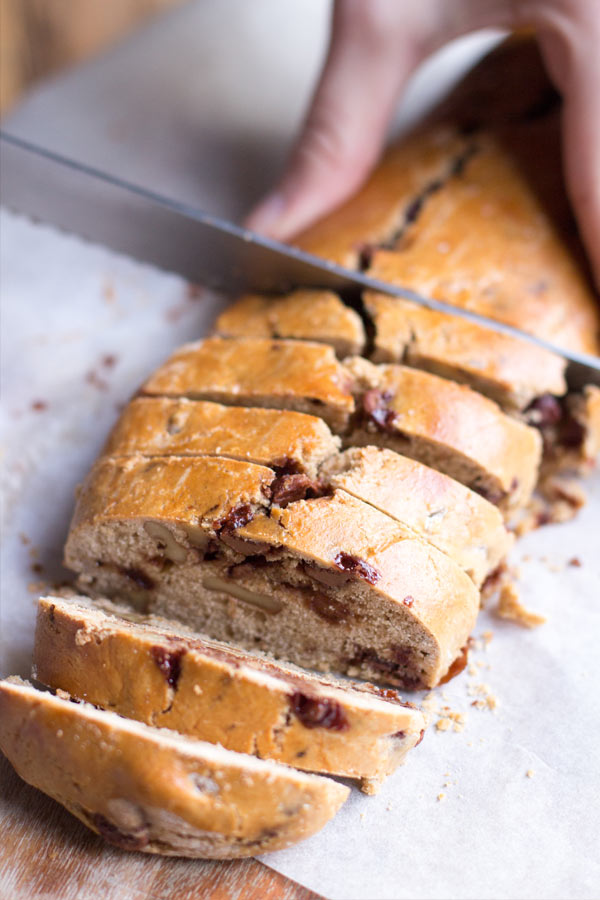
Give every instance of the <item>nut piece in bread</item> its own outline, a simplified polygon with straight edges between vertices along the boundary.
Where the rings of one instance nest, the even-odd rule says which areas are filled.
[[[82,488],[65,551],[66,564],[81,575],[79,583],[85,590],[111,597],[122,596],[142,607],[224,640],[233,639],[247,647],[267,650],[276,656],[308,667],[344,672],[395,684],[432,686],[444,676],[465,645],[477,614],[479,595],[472,581],[453,561],[406,526],[341,490],[319,496],[319,486],[293,481],[301,476],[278,477],[263,467],[215,458],[136,458],[99,460]]]
[[[320,416],[336,432],[344,430],[354,409],[353,399],[347,388],[347,376],[331,347],[318,343],[250,338],[229,339],[214,337],[183,346],[147,380],[142,389],[142,394],[158,396],[178,396],[243,406],[253,406],[295,410]]]
[[[356,377],[355,391],[362,405],[362,416],[357,418],[355,430],[344,439],[347,446],[374,444],[385,446],[427,464],[456,479],[506,510],[522,506],[528,502],[536,483],[541,455],[541,440],[537,430],[504,413],[494,402],[469,388],[431,374],[399,365],[375,365],[360,357],[345,360],[345,366]]]
[[[61,689],[93,704],[149,724],[168,728],[233,750],[280,762],[308,771],[344,776],[364,781],[370,787],[391,773],[421,739],[426,725],[423,714],[412,705],[403,703],[395,691],[320,676],[194,633],[163,619],[142,616],[105,600],[93,605],[87,598],[48,597],[39,599],[34,654],[35,677],[54,689]]]
[[[348,450],[331,458],[321,469],[321,477],[334,487],[342,489],[412,528],[415,532],[452,558],[480,587],[487,576],[496,569],[509,552],[514,539],[505,526],[500,510],[481,496],[443,473],[389,450],[377,447],[369,446]]]
[[[252,294],[243,296],[221,313],[216,324],[216,332],[225,337],[257,337],[302,339],[327,343],[334,347],[336,354],[341,357],[363,353],[365,343],[365,333],[362,321],[358,314],[343,303],[337,295],[330,291],[299,289],[285,296],[271,297]]]
[[[90,828],[117,847],[157,854],[209,858],[238,858],[287,847],[317,832],[337,811],[348,796],[348,788],[333,781],[182,736],[173,731],[159,729],[41,691],[16,678],[0,682],[0,748],[23,779],[58,801]]]
[[[137,397],[128,404],[114,428],[103,451],[105,456],[222,456],[267,466],[290,473],[302,473],[316,479],[318,466],[339,448],[339,438],[333,436],[323,419],[292,411],[229,406],[203,401],[191,401],[184,398]]]

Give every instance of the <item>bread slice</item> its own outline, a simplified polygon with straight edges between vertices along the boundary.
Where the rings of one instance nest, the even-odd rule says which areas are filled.
[[[497,333],[471,322],[427,309],[405,300],[374,292],[366,292],[363,303],[374,325],[374,348],[371,358],[374,362],[404,363],[468,385],[491,398],[507,411],[516,412],[523,410],[538,397],[545,394],[561,396],[566,392],[565,359],[550,352],[509,336]]]
[[[477,613],[479,595],[471,579],[449,558],[417,536],[413,530],[339,489],[319,497],[305,485],[298,487],[263,467],[216,458],[132,458],[99,460],[81,489],[65,552],[66,564],[80,574],[80,584],[86,592],[127,598],[145,610],[164,615],[217,638],[268,651],[300,665],[411,686],[436,684],[446,673],[466,643]]]
[[[229,407],[210,402],[192,401],[183,398],[137,397],[128,404],[107,441],[103,453],[108,456],[143,455],[147,456],[190,455],[223,456],[267,466],[289,473],[302,473],[316,479],[319,465],[339,449],[339,438],[333,436],[323,419],[296,412],[261,408]]]
[[[426,725],[424,715],[412,705],[402,702],[396,691],[319,676],[186,630],[167,620],[141,616],[105,600],[95,606],[86,598],[47,597],[39,599],[33,664],[36,678],[53,688],[64,690],[81,699],[151,725],[166,727],[229,749],[288,764],[304,770],[359,779],[368,792],[402,763],[408,751],[421,741]]]
[[[237,858],[286,847],[315,833],[334,815],[349,795],[348,788],[331,780],[182,736],[173,731],[151,727],[64,697],[41,691],[17,678],[0,682],[0,748],[22,778],[62,804],[87,826],[121,849],[168,855],[207,858]]]
[[[359,315],[343,303],[337,295],[330,291],[301,289],[284,296],[272,297],[257,295],[244,295],[225,310],[217,319],[216,332],[225,337],[289,338],[323,342],[331,345],[339,357],[363,353],[366,338],[363,324]]]
[[[355,420],[355,429],[344,439],[347,446],[374,444],[385,446],[436,468],[481,494],[507,511],[527,503],[536,483],[541,455],[541,439],[536,430],[503,413],[495,403],[467,387],[425,372],[398,365],[375,365],[360,357],[345,360],[345,366],[355,377],[355,390],[362,408],[362,415]]]
[[[415,532],[452,558],[480,588],[488,575],[496,569],[507,555],[514,541],[513,535],[506,529],[500,510],[481,496],[448,476],[416,461],[386,449],[369,446],[348,450],[331,458],[320,470],[322,480],[357,497],[412,528]]]
[[[143,395],[182,396],[192,399],[207,400],[239,406],[252,406],[289,409],[321,416],[335,432],[344,430],[354,409],[353,399],[347,388],[347,377],[332,348],[318,343],[253,338],[229,340],[217,336],[183,346],[147,380],[142,389]]]

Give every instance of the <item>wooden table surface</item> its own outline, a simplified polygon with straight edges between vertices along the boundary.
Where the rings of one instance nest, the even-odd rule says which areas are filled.
[[[196,900],[203,897],[212,900],[320,900],[317,895],[278,874],[254,859],[223,862],[164,857],[121,851],[110,846],[90,831],[58,804],[21,780],[0,753],[0,900],[156,900]]]

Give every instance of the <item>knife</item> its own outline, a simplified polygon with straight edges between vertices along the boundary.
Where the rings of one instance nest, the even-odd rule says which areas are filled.
[[[32,218],[50,222],[66,230],[142,261],[176,273],[191,281],[228,293],[250,291],[262,293],[284,293],[298,286],[330,289],[350,300],[357,300],[363,290],[367,289],[406,299],[426,308],[451,315],[548,350],[564,358],[567,364],[566,376],[569,386],[576,389],[588,384],[600,385],[600,357],[567,350],[512,326],[348,269],[296,248],[262,236],[184,203],[176,201],[0,130],[0,191],[3,205]]]

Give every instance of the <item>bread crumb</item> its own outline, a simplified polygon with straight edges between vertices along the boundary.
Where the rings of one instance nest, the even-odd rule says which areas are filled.
[[[446,794],[442,792],[437,795],[437,801],[440,802],[444,801],[446,798]]]
[[[198,695],[202,694],[202,689],[200,685],[198,684],[194,684],[193,686],[193,690],[194,694]]]
[[[568,560],[568,566],[573,567],[580,567],[583,565],[582,564],[581,560],[577,557],[572,557],[572,558]]]
[[[437,721],[435,726],[438,731],[447,731],[451,729],[453,725],[452,719],[448,717],[442,717]]]
[[[532,611],[526,609],[520,602],[518,593],[513,584],[504,584],[501,589],[496,613],[502,618],[514,621],[520,625],[527,628],[533,628],[545,623],[547,621],[545,617]]]
[[[526,776],[528,778],[532,778],[534,775],[535,774],[533,769],[529,769],[528,771],[527,769]]]

